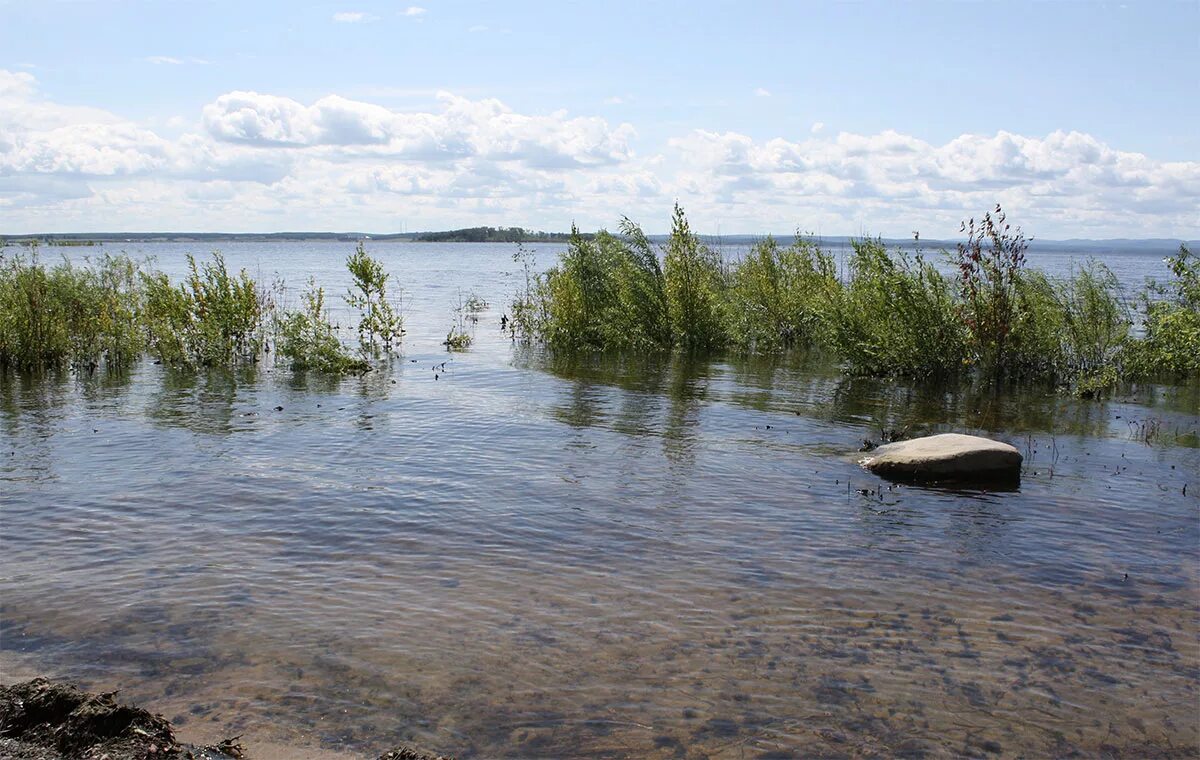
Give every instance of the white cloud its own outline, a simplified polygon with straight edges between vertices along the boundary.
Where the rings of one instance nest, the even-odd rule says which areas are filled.
[[[587,115],[517,112],[500,101],[440,93],[434,105],[418,110],[398,110],[333,94],[308,103],[279,95],[242,91],[226,93],[194,113],[159,118],[162,131],[99,109],[60,104],[42,97],[31,73],[0,70],[0,208],[7,227],[70,230],[150,227],[211,229],[350,228],[387,229],[400,217],[432,228],[470,218],[481,224],[524,223],[546,228],[610,226],[625,213],[660,231],[676,198],[683,203],[700,229],[718,218],[726,231],[787,231],[798,225],[835,234],[862,231],[904,235],[917,224],[927,237],[955,236],[959,220],[1001,203],[1027,230],[1041,237],[1168,236],[1195,237],[1200,229],[1200,161],[1162,162],[1140,153],[1121,151],[1084,132],[966,134],[938,144],[894,131],[825,135],[816,123],[806,136],[759,139],[733,132],[691,130],[637,152],[634,126]]]
[[[772,93],[764,87],[759,87],[754,90],[754,95],[757,97],[771,97]]]
[[[234,92],[221,96],[202,110],[207,133],[217,140],[265,147],[316,148],[341,147],[345,155],[434,160],[446,160],[474,156],[503,161],[519,161],[546,168],[614,164],[628,159],[632,153],[630,142],[636,133],[628,123],[612,128],[600,117],[568,117],[561,113],[544,116],[519,115],[495,99],[475,101],[440,92],[441,111],[417,113],[393,111],[377,105],[330,95],[308,106],[291,99],[251,92]]]
[[[379,17],[368,13],[355,11],[339,12],[333,14],[332,20],[339,23],[366,23],[379,20]]]
[[[480,24],[469,27],[467,31],[470,33],[480,33],[488,31],[490,27]]]
[[[825,125],[822,121],[817,121],[812,124],[810,131],[814,135],[819,133],[824,130]]]
[[[419,17],[424,15],[427,13],[427,9],[417,6],[410,6],[399,12],[399,15],[409,17]]]
[[[612,96],[604,99],[604,104],[609,105],[619,105],[623,103],[624,99],[619,96]]]

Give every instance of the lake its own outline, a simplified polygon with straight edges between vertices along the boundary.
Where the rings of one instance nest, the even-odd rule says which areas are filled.
[[[392,367],[337,381],[266,366],[230,373],[178,373],[146,361],[124,377],[0,379],[0,663],[7,679],[40,672],[120,693],[177,722],[183,738],[203,741],[241,733],[255,757],[379,753],[405,739],[463,757],[612,757],[695,758],[1049,756],[1195,757],[1200,745],[1200,387],[1143,386],[1106,401],[1080,401],[1045,388],[1008,392],[846,377],[818,358],[557,358],[512,342],[498,324],[523,276],[507,244],[367,244],[402,284],[407,336]],[[883,430],[981,433],[1014,443],[1027,457],[1019,489],[996,491],[895,486],[860,469],[858,448]],[[345,291],[347,243],[231,243],[221,246],[230,264],[295,287],[311,276],[335,296]],[[469,351],[449,354],[442,345],[459,303],[473,293],[486,300]],[[1158,254],[1107,254],[1105,260],[1131,289],[1166,273]],[[193,244],[131,244],[124,248],[177,277]],[[1065,274],[1079,254],[1031,254],[1030,265]],[[43,257],[94,254],[104,249],[43,249]],[[544,266],[562,246],[530,245]]]

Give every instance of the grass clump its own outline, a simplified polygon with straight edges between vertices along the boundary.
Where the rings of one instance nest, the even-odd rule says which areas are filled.
[[[370,364],[366,360],[347,351],[338,337],[335,327],[330,322],[324,300],[324,290],[310,280],[309,287],[302,296],[302,309],[286,311],[278,318],[277,331],[277,354],[288,361],[290,367],[295,370],[313,370],[330,374],[360,373],[370,369]]]

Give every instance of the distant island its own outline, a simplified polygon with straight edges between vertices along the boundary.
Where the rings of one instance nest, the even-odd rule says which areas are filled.
[[[570,233],[538,231],[517,227],[500,227],[480,226],[444,231],[409,232],[401,233],[321,232],[230,233],[172,232],[63,233],[38,233],[14,235],[0,235],[0,245],[38,244],[64,246],[88,246],[100,244],[134,242],[271,242],[320,241],[356,242],[362,240],[422,242],[518,243],[529,242],[564,242],[570,239]],[[583,236],[590,238],[590,233]]]

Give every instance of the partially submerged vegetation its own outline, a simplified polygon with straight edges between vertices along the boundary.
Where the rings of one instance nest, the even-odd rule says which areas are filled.
[[[295,370],[312,370],[337,374],[367,371],[373,362],[394,355],[403,334],[403,320],[388,292],[389,276],[378,261],[367,255],[361,244],[346,262],[354,284],[344,301],[358,313],[359,352],[349,350],[330,321],[323,289],[310,282],[299,309],[280,309],[275,301],[282,288],[268,289],[244,272],[231,273],[219,252],[203,262],[188,256],[188,274],[180,283],[125,256],[104,255],[84,267],[65,261],[52,267],[41,263],[36,247],[9,257],[0,253],[0,369],[34,373],[65,368],[89,374],[101,369],[120,373],[145,354],[168,366],[188,369],[235,366],[260,362],[268,355],[272,339],[277,347],[276,357]]]
[[[941,270],[921,252],[889,252],[880,240],[855,240],[845,266],[811,240],[801,238],[785,249],[770,238],[760,241],[741,260],[726,262],[692,231],[682,210],[676,207],[669,240],[656,252],[638,226],[624,219],[620,235],[573,236],[558,263],[539,276],[526,257],[526,282],[513,304],[513,328],[524,340],[542,342],[554,352],[635,352],[680,350],[691,354],[725,350],[768,354],[799,347],[833,354],[851,374],[949,378],[972,375],[994,380],[1058,381],[1083,395],[1099,394],[1120,380],[1200,378],[1200,261],[1184,246],[1168,263],[1174,277],[1169,284],[1150,284],[1137,310],[1112,273],[1101,262],[1091,261],[1066,278],[1055,280],[1026,266],[1027,240],[999,209],[962,225],[966,237]],[[1143,336],[1134,330],[1140,312]]]
[[[1200,261],[1184,246],[1167,263],[1172,277],[1131,298],[1102,262],[1090,261],[1059,280],[1026,266],[1027,238],[1009,224],[1001,208],[962,225],[965,238],[939,265],[924,252],[889,251],[879,239],[854,240],[845,261],[803,236],[785,248],[768,236],[738,260],[728,261],[693,232],[683,211],[676,206],[669,238],[658,247],[628,218],[616,233],[572,234],[557,264],[541,273],[523,247],[515,258],[524,265],[524,283],[505,322],[516,336],[560,354],[599,352],[645,354],[677,351],[693,356],[723,351],[764,354],[803,350],[833,355],[851,375],[1055,381],[1085,396],[1103,394],[1122,380],[1194,380],[1200,377]],[[283,287],[267,288],[244,272],[231,273],[220,253],[202,261],[189,257],[187,274],[181,283],[124,256],[103,255],[85,265],[41,263],[36,246],[0,256],[0,370],[35,372],[64,367],[80,372],[121,371],[147,353],[165,365],[185,368],[228,367],[263,361],[275,345],[274,359],[294,369],[336,374],[362,372],[396,354],[405,330],[389,273],[359,244],[345,262],[353,284],[342,299],[358,316],[351,330],[359,345],[351,349],[330,319],[325,291],[311,281],[297,308],[281,308]],[[472,344],[474,324],[488,305],[474,293],[460,299],[444,345],[460,351]]]

